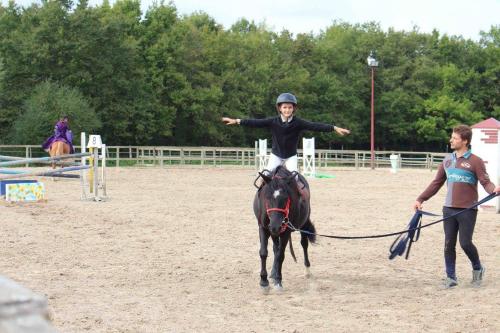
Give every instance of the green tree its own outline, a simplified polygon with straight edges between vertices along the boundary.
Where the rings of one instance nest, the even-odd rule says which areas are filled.
[[[76,89],[66,87],[50,81],[46,81],[37,85],[34,89],[30,97],[25,102],[22,113],[15,123],[12,134],[11,143],[20,144],[40,144],[49,136],[53,133],[54,124],[64,115],[69,116],[70,122],[70,127],[75,135],[75,143],[78,144],[80,139],[78,133],[83,132],[91,133],[99,130],[101,125],[100,121],[95,112],[83,95]]]
[[[273,32],[265,25],[242,18],[226,30],[203,11],[181,17],[172,2],[156,2],[142,16],[139,0],[104,1],[100,6],[88,7],[88,1],[57,0],[21,7],[12,1],[5,6],[0,5],[0,59],[3,67],[0,71],[0,141],[5,142],[15,128],[35,87],[47,81],[79,91],[102,122],[101,133],[107,144],[143,144],[252,146],[256,138],[270,135],[267,131],[224,126],[220,121],[221,116],[262,118],[275,115],[274,100],[279,93],[286,91],[296,94],[299,100],[299,116],[315,121],[330,122],[352,129],[352,134],[345,137],[315,133],[318,147],[368,149],[370,140],[370,70],[365,60],[370,50],[375,50],[380,64],[375,77],[376,149],[442,149],[450,127],[457,122],[471,123],[491,116],[500,117],[500,26],[494,26],[477,42],[457,36],[440,35],[438,31],[423,34],[415,27],[409,31],[384,30],[376,23],[352,24],[340,21],[334,22],[318,35],[306,34],[294,35],[288,31]]]

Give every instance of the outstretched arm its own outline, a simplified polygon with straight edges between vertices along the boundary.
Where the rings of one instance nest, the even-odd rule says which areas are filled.
[[[227,125],[233,125],[240,124],[241,119],[235,119],[226,117],[222,117],[222,121]]]
[[[342,136],[347,135],[345,134],[350,134],[350,130],[343,128],[335,126],[335,125],[318,122],[312,122],[300,119],[301,124],[301,128],[307,130],[323,132],[327,132],[334,131],[338,134]]]
[[[240,125],[248,127],[261,128],[263,128],[270,127],[272,123],[273,119],[274,118],[256,119],[236,119],[225,117],[223,117],[222,120],[226,125]]]

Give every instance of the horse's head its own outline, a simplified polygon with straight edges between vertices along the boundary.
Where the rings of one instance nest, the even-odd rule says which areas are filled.
[[[273,176],[269,176],[259,173],[265,183],[265,184],[261,190],[261,209],[265,209],[266,214],[269,220],[268,228],[273,236],[277,236],[286,230],[286,226],[291,213],[292,204],[297,201],[297,197],[295,181],[296,174],[288,172],[284,177],[276,172]]]

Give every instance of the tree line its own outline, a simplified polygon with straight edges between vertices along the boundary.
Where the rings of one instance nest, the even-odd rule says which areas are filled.
[[[323,148],[368,149],[370,141],[370,110],[371,76],[366,58],[373,49],[379,62],[375,77],[376,149],[444,150],[451,127],[459,123],[473,124],[489,117],[500,118],[500,26],[493,26],[476,41],[457,36],[442,35],[437,31],[422,34],[417,27],[410,31],[384,30],[376,23],[351,24],[337,20],[318,34],[293,34],[286,30],[274,32],[261,24],[242,18],[226,29],[206,13],[198,12],[183,17],[172,3],[157,2],[142,14],[139,0],[118,0],[112,6],[105,0],[102,5],[90,6],[86,0],[44,0],[40,3],[21,8],[12,1],[0,8],[0,144],[38,144],[51,134],[55,121],[63,114],[71,116],[70,126],[75,133],[82,131],[100,133],[109,145],[253,146],[255,139],[269,136],[267,131],[223,126],[221,116],[262,118],[276,115],[274,104],[279,92],[291,92],[297,96],[299,103],[298,115],[308,120],[332,123],[352,130],[352,134],[342,138],[330,133],[315,133],[317,146]]]

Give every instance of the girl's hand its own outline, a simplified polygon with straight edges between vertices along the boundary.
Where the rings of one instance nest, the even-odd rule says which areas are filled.
[[[238,124],[238,120],[236,119],[225,117],[223,117],[222,120],[226,125],[234,125]]]
[[[232,125],[236,124],[236,120],[231,118],[225,117],[223,117],[222,120],[226,125]]]
[[[335,126],[334,131],[335,129],[335,132],[342,136],[349,134],[350,134],[350,130],[338,127]]]

